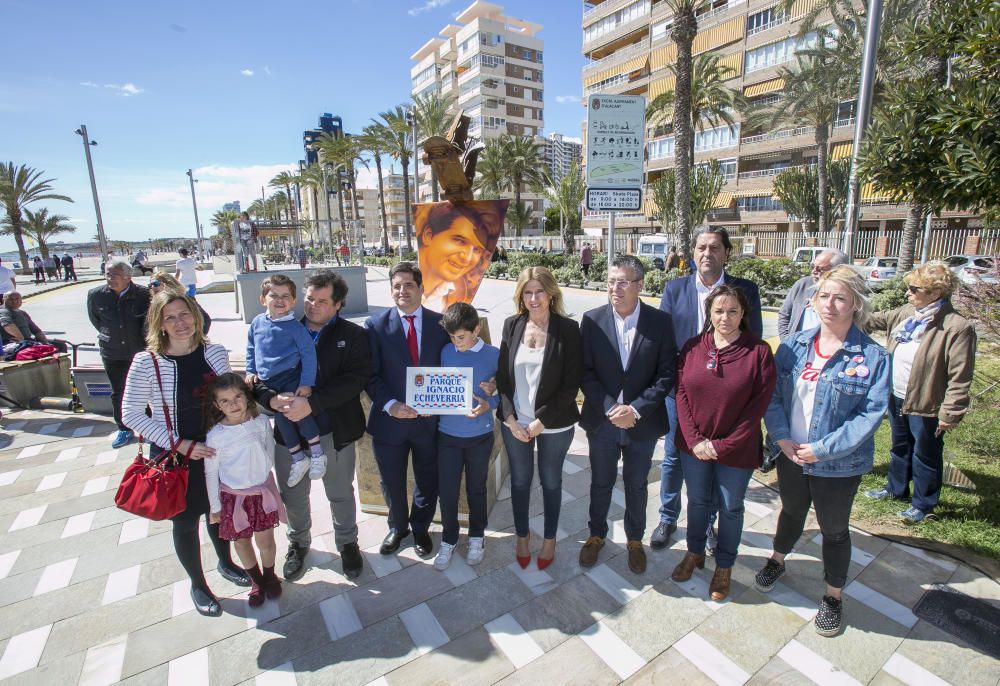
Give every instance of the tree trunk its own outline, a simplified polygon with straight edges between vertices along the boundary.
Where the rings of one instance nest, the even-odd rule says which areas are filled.
[[[675,200],[676,228],[681,247],[685,255],[690,255],[691,225],[691,202],[690,173],[693,161],[693,139],[691,89],[692,91],[692,44],[697,32],[697,22],[694,12],[694,3],[688,3],[683,12],[676,16],[671,35],[677,46],[674,122],[675,150]]]
[[[432,198],[433,202],[439,202],[440,199],[439,194],[439,186],[435,169],[431,165],[431,176],[432,194]]]
[[[907,214],[904,222],[900,244],[899,260],[897,274],[901,275],[912,270],[915,262],[915,251],[918,235],[923,225],[925,210],[923,205],[911,202],[907,207]]]
[[[358,229],[358,223],[362,221],[360,216],[357,199],[356,184],[356,174],[352,163],[348,168],[348,178],[350,187],[353,222],[355,231]],[[363,265],[364,247],[364,238],[365,234],[363,221],[360,228],[360,235],[359,258]],[[347,243],[350,244],[350,239]]]
[[[383,227],[381,241],[383,254],[388,254],[388,225],[387,214],[385,205],[383,176],[380,155],[375,151],[375,160],[377,172],[380,209]]]
[[[827,124],[815,127],[815,141],[817,145],[817,186],[819,213],[818,220],[818,231],[822,234],[829,230],[830,213],[828,191],[828,170],[827,163],[829,130]]]
[[[24,244],[21,221],[22,217],[20,211],[16,210],[8,213],[11,227],[11,232],[14,237],[18,250],[22,269],[28,269],[29,265],[27,252]]]
[[[408,168],[408,157],[401,156],[401,160],[404,186],[404,204],[406,216],[405,224],[406,240],[406,248],[408,253],[413,253],[412,225],[411,210],[411,203]]]
[[[344,190],[340,183],[338,173],[336,182],[338,186],[337,192],[338,200],[338,209],[340,225],[341,241],[345,231],[345,207],[343,197],[343,192]]]
[[[521,180],[519,177],[512,179],[514,198],[514,204],[520,212],[521,198]],[[522,233],[522,225],[518,224],[515,228],[515,236],[520,237]]]

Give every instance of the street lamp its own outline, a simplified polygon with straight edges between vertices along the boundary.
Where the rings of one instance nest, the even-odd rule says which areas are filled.
[[[406,123],[412,127],[414,176],[414,202],[418,204],[420,200],[419,189],[420,184],[419,173],[418,143],[417,141],[417,121],[414,107],[406,110]]]
[[[91,154],[90,150],[90,146],[96,146],[97,142],[89,139],[86,126],[82,124],[75,132],[83,138],[83,142],[96,214],[97,222],[99,247],[101,254],[101,264],[107,259],[108,251],[107,241],[104,230]]]
[[[193,206],[196,231],[196,238],[198,242],[198,250],[199,260],[201,260],[201,254],[204,248],[204,243],[199,221],[194,186],[197,180],[193,178],[193,173],[191,169],[187,169],[186,174],[189,178]]]

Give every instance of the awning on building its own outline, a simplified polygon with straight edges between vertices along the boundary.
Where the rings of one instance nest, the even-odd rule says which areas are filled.
[[[695,38],[692,45],[692,54],[696,55],[743,39],[745,33],[746,15],[741,15],[698,34]]]
[[[598,72],[584,79],[584,86],[589,87],[600,82],[621,74],[627,74],[645,68],[649,62],[649,54],[643,54],[629,59],[622,63]]]
[[[853,150],[853,141],[847,141],[834,144],[830,150],[830,157],[831,161],[837,161],[850,158]]]
[[[718,63],[721,68],[729,67],[732,71],[728,73],[724,80],[727,80],[743,76],[744,52],[742,50],[721,58]]]
[[[821,0],[795,0],[788,15],[789,19],[795,19],[803,16],[817,7],[821,4]]]
[[[744,97],[756,97],[778,91],[782,90],[785,85],[784,79],[780,78],[749,85],[744,88]]]
[[[773,190],[769,189],[757,189],[755,190],[747,190],[741,191],[739,190],[732,192],[733,198],[758,197],[770,196],[773,194]]]
[[[713,209],[727,209],[731,207],[734,199],[734,193],[730,191],[721,191],[717,196],[712,206]]]
[[[676,83],[676,77],[672,74],[671,74],[655,81],[650,84],[647,98],[649,103],[650,102],[660,95],[667,92],[674,90]]]
[[[663,68],[676,62],[677,51],[677,47],[674,42],[669,45],[653,50],[650,56],[650,68],[652,72]]]
[[[865,183],[860,190],[861,201],[893,200],[896,196],[890,192],[877,188],[874,183]]]

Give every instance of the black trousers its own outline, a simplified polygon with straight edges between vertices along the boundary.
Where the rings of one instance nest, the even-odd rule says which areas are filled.
[[[777,459],[777,472],[782,506],[773,545],[774,552],[788,554],[801,536],[810,505],[814,507],[822,535],[822,553],[825,580],[833,588],[842,588],[846,583],[852,551],[849,526],[852,505],[861,481],[861,476],[839,477],[820,477],[804,474],[802,467],[794,463],[784,454]]]
[[[115,422],[120,430],[129,430],[122,422],[122,402],[126,379],[129,368],[131,364],[131,358],[124,360],[110,359],[102,356],[102,362],[110,383],[112,392],[111,398],[112,402],[113,416]]]
[[[436,432],[432,431],[424,435],[414,437],[402,444],[388,444],[379,441],[377,437],[373,437],[373,449],[381,480],[380,486],[389,511],[388,520],[389,528],[401,532],[407,530],[420,534],[426,533],[434,517],[438,498],[438,481],[437,438]],[[411,458],[415,482],[412,505],[408,507],[407,490],[407,468]]]

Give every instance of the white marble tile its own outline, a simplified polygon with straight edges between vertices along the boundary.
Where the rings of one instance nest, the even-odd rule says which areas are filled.
[[[848,674],[840,670],[831,663],[799,642],[793,639],[778,652],[778,657],[795,669],[818,686],[860,686],[860,683]]]
[[[628,541],[628,537],[625,530],[623,519],[616,518],[610,520],[610,524],[608,538],[611,542],[616,543],[622,546],[626,545]]]
[[[72,460],[76,458],[82,450],[82,446],[77,446],[60,451],[55,460],[56,463]]]
[[[101,605],[107,605],[116,601],[132,597],[136,595],[140,577],[141,565],[136,565],[112,572],[108,576]]]
[[[580,637],[597,656],[622,679],[626,679],[645,665],[645,660],[640,656],[609,627],[600,622],[598,622],[580,632]]]
[[[399,613],[399,617],[411,638],[419,654],[424,654],[448,642],[450,639],[426,603],[421,603]]]
[[[462,555],[456,554],[452,556],[450,566],[443,572],[455,587],[476,579],[478,575],[473,566],[470,566]]]
[[[365,684],[365,686],[391,686],[385,676],[381,676]]]
[[[127,644],[127,635],[121,635],[87,650],[81,674],[77,686],[108,686],[120,681]]]
[[[539,514],[529,520],[529,527],[542,538],[544,535],[544,514]],[[556,539],[558,541],[562,540],[568,536],[567,532],[560,528],[557,528]]]
[[[512,664],[518,669],[526,665],[535,659],[543,655],[543,650],[515,619],[511,614],[507,613],[487,623],[483,627],[487,632],[492,640]]]
[[[119,450],[117,449],[113,449],[105,451],[98,454],[95,460],[95,466],[98,466],[114,462],[117,458]]]
[[[57,433],[63,425],[63,422],[59,422],[57,423],[53,423],[42,426],[38,433],[42,435],[51,435]]]
[[[721,686],[740,686],[750,679],[750,675],[741,668],[713,645],[693,631],[674,643],[673,647],[713,681]]]
[[[91,479],[86,482],[80,496],[84,497],[102,492],[107,489],[110,480],[110,476],[104,476]]]
[[[808,621],[812,621],[816,614],[817,608],[815,604],[807,598],[798,593],[787,586],[779,582],[774,585],[772,589],[767,595],[770,599],[795,613],[803,619]]]
[[[120,545],[145,538],[148,534],[149,524],[149,520],[140,518],[134,518],[123,522],[118,544]]]
[[[606,564],[600,564],[586,571],[586,575],[620,604],[626,604],[643,593],[636,588]]]
[[[563,463],[563,470],[567,475],[571,475],[576,473],[582,471],[582,468],[577,465],[567,458]]]
[[[528,568],[522,569],[516,561],[509,565],[508,569],[514,573],[535,595],[541,595],[555,587],[557,585],[553,578],[546,572],[538,569],[535,564],[529,564]]]
[[[903,605],[883,594],[856,580],[850,583],[845,587],[843,592],[854,599],[874,609],[894,621],[908,628],[912,628],[917,623],[917,618],[910,608]]]
[[[331,640],[336,640],[362,629],[362,624],[347,594],[341,594],[321,601],[319,605],[322,616]]]
[[[914,686],[949,686],[948,682],[929,671],[923,667],[898,653],[894,653],[882,668],[887,673],[906,684]]]
[[[296,679],[293,664],[289,661],[256,676],[255,681],[255,686],[296,686]]]
[[[401,570],[402,566],[396,555],[388,555],[384,556],[378,553],[379,546],[375,546],[363,553],[366,562],[378,578],[380,578]]]
[[[0,554],[0,579],[3,579],[7,577],[17,560],[20,554],[21,550],[15,550]]]
[[[45,446],[44,442],[29,446],[22,449],[17,455],[16,459],[26,459],[37,455],[41,453]]]
[[[16,421],[10,423],[5,426],[5,430],[9,432],[19,431],[28,423],[25,421]]]
[[[8,531],[11,532],[22,529],[31,527],[37,525],[43,517],[47,508],[47,504],[19,512],[14,521],[11,525]]]
[[[744,499],[744,510],[748,513],[759,518],[771,515],[772,509],[763,504],[748,499]]]
[[[68,518],[61,537],[63,539],[84,533],[91,529],[96,514],[95,510],[75,515]]]
[[[18,469],[1,473],[0,474],[0,486],[6,486],[15,483],[18,478],[24,470]]]
[[[692,596],[700,599],[704,601],[707,607],[714,611],[721,609],[726,603],[730,602],[730,597],[720,602],[711,600],[709,593],[709,583],[697,574],[694,574],[687,582],[673,582],[680,588]]]
[[[194,606],[190,596],[191,582],[187,579],[175,582],[172,586],[172,609],[171,616],[176,617],[189,611],[194,610]]]
[[[67,476],[66,472],[51,474],[44,476],[36,488],[36,492],[40,492],[57,488],[61,486]]]
[[[14,636],[9,639],[0,661],[0,680],[35,668],[38,664],[51,630],[52,624],[46,625]]]
[[[206,647],[183,656],[170,660],[168,668],[168,686],[209,686],[208,648]]]
[[[945,571],[952,572],[958,567],[957,563],[944,557],[929,552],[922,549],[896,542],[889,544],[895,548],[902,550],[912,555],[937,566]]]
[[[626,500],[625,493],[620,489],[615,486],[612,490],[612,501],[620,506],[620,507],[625,508],[626,506]]]
[[[87,426],[79,427],[73,430],[72,437],[77,438],[90,436],[93,432],[95,426],[89,425]]]
[[[64,588],[70,584],[78,559],[79,558],[73,558],[51,564],[45,567],[32,595],[37,596],[55,590]]]
[[[255,607],[246,606],[247,610],[246,622],[249,629],[258,628],[280,617],[281,613],[280,606],[277,601],[266,601],[263,605]],[[240,596],[249,595],[249,590]]]

